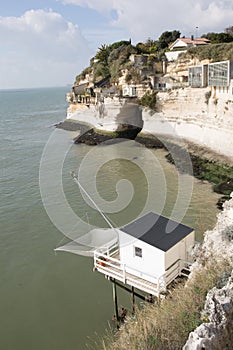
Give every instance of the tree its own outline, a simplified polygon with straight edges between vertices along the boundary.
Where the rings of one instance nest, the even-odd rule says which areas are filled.
[[[140,54],[149,54],[156,53],[158,49],[157,46],[157,42],[150,38],[149,37],[145,43],[141,43],[141,42],[136,45],[137,53]]]
[[[124,46],[131,45],[131,39],[128,41],[124,40],[116,42],[110,45],[110,49],[111,51],[120,47],[124,45]]]
[[[145,45],[146,45],[148,52],[149,53],[153,53],[157,52],[157,42],[153,40],[150,38],[148,38]]]
[[[233,26],[230,26],[226,28],[225,31],[225,32],[233,37]]]
[[[104,44],[99,48],[98,49],[97,53],[95,57],[95,58],[99,60],[102,63],[107,65],[108,61],[108,57],[110,53],[110,47],[108,45]]]
[[[170,43],[174,42],[175,40],[179,38],[181,34],[180,31],[176,30],[172,30],[174,31],[167,31],[163,32],[159,38],[157,43],[159,48],[160,49],[164,49],[168,47]]]
[[[222,32],[223,33],[219,33],[212,32],[208,33],[201,36],[204,37],[210,40],[211,44],[225,43],[232,42],[233,40],[233,36],[230,35],[230,34]]]
[[[147,54],[149,53],[148,48],[148,46],[144,43],[139,42],[136,46],[137,53],[140,54]]]

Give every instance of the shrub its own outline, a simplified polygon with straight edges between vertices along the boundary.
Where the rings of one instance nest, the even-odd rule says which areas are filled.
[[[156,109],[156,99],[157,91],[153,91],[151,92],[146,92],[143,96],[140,101],[141,105],[144,106],[148,107],[154,110]]]
[[[205,94],[205,103],[208,104],[209,102],[209,100],[211,96],[211,91],[207,91]]]

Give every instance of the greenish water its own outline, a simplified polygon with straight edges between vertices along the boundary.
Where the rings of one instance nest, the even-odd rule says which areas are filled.
[[[85,349],[87,344],[101,336],[110,325],[113,312],[111,285],[102,275],[92,272],[92,259],[66,253],[55,254],[53,249],[64,242],[64,236],[50,220],[42,203],[39,185],[39,170],[42,153],[47,141],[54,130],[53,124],[64,119],[66,111],[65,95],[67,88],[0,91],[1,200],[0,205],[1,220],[0,243],[0,273],[1,277],[0,294],[0,313],[1,317],[0,340],[0,349],[9,350],[42,349],[73,350]],[[140,148],[134,144],[127,144],[124,149],[119,151],[119,145],[106,146],[110,153],[106,154],[103,148],[92,154],[94,148],[83,145],[72,145],[73,133],[59,130],[53,144],[54,170],[60,157],[61,147],[60,138],[65,139],[69,150],[63,165],[62,182],[68,205],[72,208],[77,218],[82,217],[86,224],[77,226],[77,235],[81,234],[88,229],[88,225],[104,225],[100,215],[84,201],[69,174],[71,170],[77,170],[82,167],[81,182],[91,191],[94,181],[106,205],[111,209],[113,203],[108,203],[117,199],[116,183],[123,178],[128,179],[133,186],[126,182],[126,187],[120,187],[119,192],[124,201],[116,206],[119,210],[109,214],[110,218],[119,226],[133,219],[142,212],[146,205],[152,210],[162,209],[164,215],[170,215],[175,204],[177,196],[177,182],[179,178],[176,169],[166,161],[162,150],[148,151]],[[211,185],[194,180],[194,190],[183,222],[194,227],[199,240],[204,229],[210,228],[214,225],[217,211],[215,204],[218,196],[211,191]],[[51,204],[60,214],[62,223],[67,220],[58,202],[55,191]],[[121,291],[120,296],[120,304],[128,305],[130,297]],[[186,193],[182,192],[181,204],[186,201]],[[132,193],[132,200],[128,203],[126,197]],[[153,171],[151,156],[155,159]],[[180,182],[188,181],[184,175]],[[152,196],[148,195],[148,189],[151,189]],[[54,177],[54,185],[56,191],[56,179]],[[112,160],[107,157],[112,154]]]

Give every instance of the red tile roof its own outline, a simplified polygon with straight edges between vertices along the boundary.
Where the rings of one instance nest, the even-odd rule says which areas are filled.
[[[177,38],[179,39],[175,39],[177,40],[171,44],[170,47],[175,45],[178,41],[182,41],[184,43],[188,45],[194,45],[192,46],[201,45],[205,45],[211,42],[206,38],[193,38],[195,39],[189,38]]]

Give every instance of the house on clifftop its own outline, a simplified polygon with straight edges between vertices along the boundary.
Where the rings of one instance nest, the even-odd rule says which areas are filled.
[[[205,38],[194,38],[194,36],[189,37],[191,38],[179,38],[175,40],[171,45],[170,43],[169,50],[171,50],[165,53],[165,54],[168,61],[172,61],[177,59],[179,54],[185,51],[187,51],[188,48],[193,47],[201,46],[210,44],[210,40],[209,40]]]

